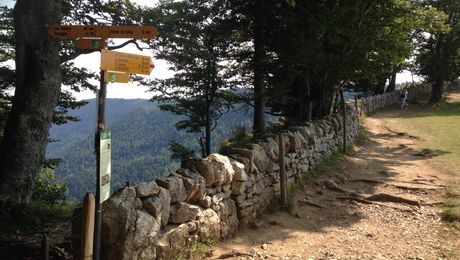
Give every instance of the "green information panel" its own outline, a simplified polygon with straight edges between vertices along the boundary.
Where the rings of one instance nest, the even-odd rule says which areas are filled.
[[[111,170],[111,134],[110,130],[103,130],[100,134],[100,192],[100,204],[106,200],[110,197],[110,192]]]

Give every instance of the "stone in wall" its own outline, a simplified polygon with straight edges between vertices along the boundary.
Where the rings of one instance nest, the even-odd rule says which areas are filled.
[[[119,191],[103,204],[102,225],[102,237],[103,243],[101,253],[102,259],[118,259],[122,260],[126,259],[155,258],[155,252],[154,241],[161,226],[155,218],[142,210],[138,209],[139,198],[136,197],[136,190],[132,187],[126,187]]]
[[[210,161],[212,165],[214,170],[215,178],[213,185],[216,186],[224,185],[226,184],[230,184],[233,178],[234,173],[233,166],[232,166],[228,157],[223,155],[217,154],[212,154],[203,160],[208,160]]]
[[[199,213],[198,212],[196,224],[197,222],[197,231],[200,241],[210,241],[214,240],[219,239],[221,230],[220,220],[218,215],[214,210],[210,209],[206,209]]]
[[[198,174],[186,169],[180,169],[176,171],[178,172],[176,173],[182,176],[184,187],[186,191],[187,195],[185,201],[193,203],[197,203],[205,196],[206,192],[206,183],[204,177]]]
[[[148,213],[154,217],[163,227],[168,223],[170,211],[170,196],[169,191],[163,188],[159,187],[159,191],[157,195],[145,198],[144,196],[142,199],[142,206],[146,211]]]
[[[172,174],[171,175],[165,178],[156,179],[156,183],[161,187],[166,189],[169,190],[171,198],[171,203],[179,202],[184,201],[187,199],[187,192],[184,185],[183,180],[180,175]]]
[[[175,226],[169,225],[158,237],[155,244],[156,248],[156,257],[150,258],[141,258],[144,259],[149,259],[166,260],[173,259],[183,250],[187,247],[195,245],[199,238],[197,234],[193,234],[197,232],[197,224],[193,222],[188,223]]]
[[[205,159],[201,160],[197,159],[187,159],[189,160],[184,160],[182,163],[182,168],[188,169],[194,172],[198,173],[205,179],[206,187],[210,187],[214,184],[215,180],[215,178],[214,169],[211,161]]]
[[[194,220],[197,216],[200,211],[201,211],[199,207],[190,204],[185,202],[177,202],[179,203],[172,204],[171,207],[169,219],[169,223],[176,224],[180,224]]]
[[[218,213],[220,220],[220,228],[221,230],[220,237],[225,238],[232,234],[236,231],[237,228],[239,223],[237,213],[236,206],[234,201],[230,199],[226,199],[220,203],[220,209]]]
[[[256,144],[255,144],[250,145],[250,146],[253,152],[253,160],[254,164],[257,168],[259,172],[265,172],[266,169],[268,165],[268,161],[269,159],[263,148],[260,145]]]
[[[156,183],[155,181],[152,181],[148,182],[143,182],[137,185],[136,186],[136,190],[137,196],[141,198],[146,197],[148,197],[156,195],[160,192],[160,188]]]

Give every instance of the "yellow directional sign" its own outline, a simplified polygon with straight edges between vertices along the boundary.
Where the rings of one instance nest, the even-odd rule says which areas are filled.
[[[131,79],[131,77],[126,73],[115,72],[109,71],[104,71],[104,80],[106,83],[117,82],[122,83],[126,83],[130,81]]]
[[[86,37],[101,38],[105,39],[110,38],[124,38],[145,39],[149,39],[153,38],[158,35],[158,31],[152,26],[129,25],[117,26],[93,25],[54,25],[48,28],[48,33],[51,37],[60,38],[77,38]]]
[[[140,55],[127,53],[111,51],[102,49],[101,52],[101,70],[115,71],[119,72],[132,73],[137,74],[150,75],[151,72],[154,66],[151,57],[149,56]]]
[[[87,49],[98,50],[102,49],[106,47],[105,41],[102,39],[91,39],[79,38],[76,43],[76,47],[79,49]]]

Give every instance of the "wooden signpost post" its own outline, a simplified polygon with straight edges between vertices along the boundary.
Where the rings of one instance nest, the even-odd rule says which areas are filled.
[[[101,203],[110,197],[111,164],[111,135],[110,131],[105,129],[105,111],[106,91],[107,83],[113,82],[128,83],[131,79],[129,73],[138,74],[149,75],[154,67],[151,57],[147,56],[125,53],[106,50],[106,39],[111,38],[150,39],[158,35],[158,31],[152,26],[127,25],[123,26],[87,25],[54,25],[48,28],[48,33],[50,37],[58,38],[62,39],[71,38],[77,39],[76,47],[81,49],[100,50],[101,56],[100,87],[98,93],[98,109],[97,117],[98,117],[95,147],[97,163],[96,171],[97,175],[96,180],[96,189],[94,233],[93,259],[98,260],[100,256],[101,222],[102,218]]]

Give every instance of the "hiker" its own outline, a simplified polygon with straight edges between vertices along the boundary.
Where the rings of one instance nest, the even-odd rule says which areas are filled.
[[[408,99],[408,89],[405,87],[400,90],[400,95],[401,109],[405,109],[406,108],[408,104],[407,105]]]

